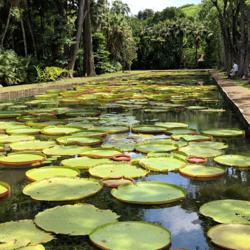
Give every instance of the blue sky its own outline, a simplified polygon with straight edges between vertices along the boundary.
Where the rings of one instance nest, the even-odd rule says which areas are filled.
[[[192,3],[197,4],[201,2],[201,0],[121,0],[124,2],[128,4],[133,14],[137,14],[139,10],[147,9],[148,8],[158,11],[170,6],[174,6],[178,7],[183,5],[185,4]],[[112,0],[108,0],[111,2],[112,2]]]

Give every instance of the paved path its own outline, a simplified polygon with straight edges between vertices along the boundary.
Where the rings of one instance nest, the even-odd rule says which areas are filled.
[[[223,93],[231,103],[237,112],[238,117],[242,120],[249,136],[250,136],[250,91],[246,88],[237,85],[233,83],[233,80],[229,80],[221,77],[217,74],[213,74],[213,76],[217,82],[218,85],[221,89]]]

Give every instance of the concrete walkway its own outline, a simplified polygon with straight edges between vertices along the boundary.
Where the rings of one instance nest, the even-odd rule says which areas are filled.
[[[243,124],[245,128],[248,135],[249,137],[250,135],[250,92],[248,89],[238,85],[234,84],[233,80],[228,80],[216,73],[212,74],[223,94],[230,102],[232,107],[236,112],[237,115]]]

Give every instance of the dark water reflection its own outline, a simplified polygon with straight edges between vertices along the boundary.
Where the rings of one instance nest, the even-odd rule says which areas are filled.
[[[250,200],[250,171],[243,171],[229,168],[225,177],[220,178],[216,180],[204,181],[191,180],[182,176],[178,173],[160,174],[152,174],[144,178],[146,180],[156,180],[176,184],[184,187],[187,191],[187,198],[182,202],[169,207],[165,206],[155,207],[147,207],[125,204],[113,199],[110,194],[110,190],[106,188],[93,197],[85,200],[85,201],[104,209],[111,209],[115,212],[121,215],[121,220],[142,220],[157,223],[169,229],[172,234],[172,244],[170,249],[174,249],[180,247],[192,250],[198,250],[217,249],[209,243],[206,237],[206,232],[211,226],[215,224],[213,221],[203,217],[198,214],[199,207],[206,202],[218,199],[222,199],[226,198]],[[13,188],[11,197],[5,200],[0,203],[0,222],[5,222],[10,220],[27,219],[33,219],[38,212],[61,203],[35,202],[23,195],[21,191],[26,182],[24,176],[25,170],[14,170],[0,169],[0,179],[9,183]],[[180,110],[175,112],[155,113],[145,113],[139,109],[132,112],[140,122],[151,123],[154,121],[171,121],[184,122],[189,123],[191,127],[200,131],[205,129],[214,128],[236,128],[241,127],[237,119],[230,110],[223,113],[206,113],[195,111]],[[45,245],[47,250],[78,250],[97,249],[89,242],[87,237],[76,237],[58,236],[56,240]],[[250,142],[246,139],[241,138],[233,140],[224,140],[230,147],[224,152],[231,153],[240,153],[246,155],[250,155]],[[227,106],[218,94],[218,102],[217,107],[222,107],[227,109]],[[215,165],[211,160],[210,164]]]

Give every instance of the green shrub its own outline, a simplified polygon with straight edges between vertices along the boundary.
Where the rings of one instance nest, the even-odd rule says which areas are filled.
[[[27,74],[28,68],[30,62],[30,58],[27,59],[19,56],[12,50],[0,50],[0,84],[5,85],[13,85],[25,82],[27,78]]]
[[[45,69],[43,70],[39,67],[41,66],[35,66],[35,67],[37,74],[37,79],[35,79],[39,82],[55,81],[62,77],[64,73],[65,74],[69,74],[70,72],[69,70],[60,68],[61,67],[45,67]]]

